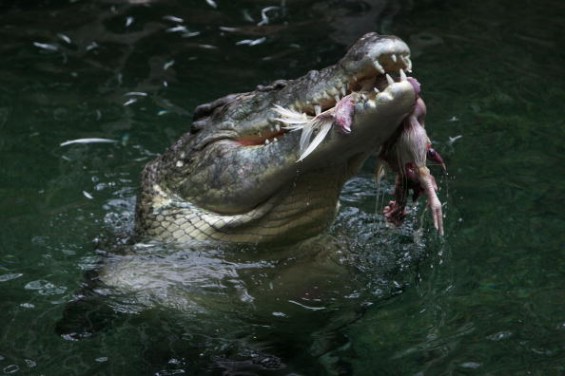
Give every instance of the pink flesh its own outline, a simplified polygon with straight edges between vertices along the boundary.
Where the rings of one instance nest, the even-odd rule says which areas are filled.
[[[415,93],[419,95],[421,91],[421,85],[418,80],[412,77],[408,77],[407,79],[412,85],[414,89]]]
[[[426,106],[422,98],[418,96],[412,113],[407,116],[403,122],[401,132],[397,139],[382,152],[381,156],[397,174],[394,196],[395,200],[390,202],[384,209],[384,214],[387,220],[396,225],[400,225],[405,217],[408,192],[410,188],[413,192],[413,199],[416,200],[421,193],[425,193],[431,212],[434,226],[440,235],[444,234],[443,223],[442,205],[436,193],[437,187],[435,180],[426,166],[426,159],[428,155],[435,161],[446,167],[439,153],[431,148],[431,144],[424,128],[424,123],[426,112]],[[420,83],[411,77],[407,80],[412,84],[416,93],[420,93]]]
[[[406,215],[406,210],[408,190],[413,190],[413,200],[417,199],[422,192],[426,196],[432,215],[434,226],[441,236],[444,232],[443,227],[442,206],[436,193],[437,187],[435,180],[426,166],[426,159],[429,155],[431,160],[441,164],[446,169],[442,158],[435,150],[431,148],[431,144],[424,128],[424,123],[427,110],[425,103],[419,95],[421,91],[421,85],[414,77],[406,78],[413,87],[417,96],[413,111],[403,121],[401,133],[395,141],[385,149],[381,156],[397,174],[395,193],[395,200],[390,202],[384,209],[384,214],[387,220],[396,225],[401,225]],[[333,114],[334,124],[344,133],[350,133],[354,112],[354,102],[350,94],[336,103]]]
[[[334,124],[344,133],[351,133],[351,126],[353,118],[354,112],[354,103],[351,96],[346,96],[336,103],[335,107],[334,118]]]

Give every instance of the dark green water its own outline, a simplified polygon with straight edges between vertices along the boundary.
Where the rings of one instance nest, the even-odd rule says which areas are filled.
[[[1,2],[0,11],[0,373],[30,375],[101,375],[203,374],[210,358],[228,357],[237,338],[278,336],[269,349],[298,374],[327,374],[333,368],[352,375],[565,375],[565,220],[560,206],[565,190],[563,159],[565,84],[565,40],[562,29],[565,6],[561,1],[433,1],[367,2],[287,1],[283,11],[269,10],[269,23],[260,27],[261,9],[280,2],[218,1],[216,9],[204,1],[172,2],[71,1]],[[165,307],[141,312],[123,307],[102,315],[105,320],[99,334],[77,341],[59,336],[55,329],[69,301],[97,261],[94,238],[121,238],[131,230],[134,200],[141,167],[185,131],[195,105],[275,79],[296,77],[311,69],[335,63],[354,36],[372,30],[396,34],[411,44],[415,75],[420,80],[428,107],[427,126],[435,145],[448,162],[450,177],[442,179],[440,196],[446,203],[446,238],[441,242],[429,231],[424,231],[427,258],[417,263],[385,255],[404,248],[408,235],[387,238],[387,229],[376,233],[389,241],[369,252],[374,259],[382,256],[397,267],[388,272],[359,279],[368,283],[360,300],[334,296],[335,314],[298,314],[291,320],[251,313],[193,316]],[[367,172],[347,188],[343,201],[344,210],[335,229],[347,226],[362,233],[351,237],[355,243],[374,230],[374,202]],[[60,146],[66,141],[94,137],[110,139],[116,142]],[[243,278],[268,284],[268,275],[254,275],[252,267]],[[234,327],[210,342],[211,330]],[[371,276],[369,260],[358,268]],[[325,343],[324,349],[312,351],[312,343]],[[237,43],[267,38],[257,45]],[[368,306],[363,315],[351,305]]]

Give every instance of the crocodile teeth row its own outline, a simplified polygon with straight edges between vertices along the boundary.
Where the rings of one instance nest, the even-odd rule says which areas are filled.
[[[385,74],[385,70],[381,64],[376,60],[372,62],[377,71],[381,74]]]
[[[321,102],[331,98],[336,104],[339,100],[347,95],[347,88],[350,83],[346,81],[334,87],[329,89],[317,96],[313,98],[313,110],[317,116],[324,110],[320,104]],[[399,70],[400,80],[405,81],[407,78],[405,71],[410,73],[412,68],[412,63],[408,55],[396,54],[390,54],[390,58],[394,64],[401,60],[404,66],[404,69],[400,68]],[[393,78],[388,74],[386,72],[382,64],[377,59],[372,62],[375,68],[380,74],[384,74],[389,85],[395,82]],[[289,106],[290,109],[304,111],[302,104],[296,101],[293,105]],[[373,88],[376,93],[380,92],[377,88]]]
[[[389,56],[393,63],[397,63],[399,59],[402,60],[403,64],[404,64],[407,71],[411,71],[412,64],[410,59],[409,56],[393,54]],[[372,62],[376,70],[381,74],[385,74],[386,72],[381,63],[378,59]]]
[[[279,139],[275,137],[271,139],[272,140],[266,139],[265,138],[264,145],[269,145],[271,143],[276,143],[278,140]]]
[[[265,145],[269,145],[270,143],[274,143],[278,142],[278,138],[276,137],[271,138],[273,139],[265,139],[264,144]]]
[[[281,124],[278,122],[270,121],[271,125],[270,130],[272,133],[280,133],[282,128],[281,129]],[[256,133],[256,135],[260,137],[261,136],[261,132]]]
[[[323,110],[322,106],[318,103],[323,99],[331,98],[337,103],[340,100],[347,95],[346,85],[343,85],[339,90],[339,94],[334,94],[333,97],[330,95],[337,90],[333,89],[328,90],[321,96],[313,99],[315,103],[313,107],[315,115],[319,115]],[[388,85],[392,85],[395,81],[391,76],[382,69],[382,74],[384,74],[387,81]],[[400,80],[403,81],[408,80],[404,69],[400,68],[398,72],[399,72]],[[410,71],[411,64],[406,64],[406,71]],[[294,104],[296,105],[292,106],[294,109],[302,107],[297,103]],[[380,90],[375,87],[373,89],[376,94],[380,93]],[[401,59],[409,61],[410,60],[401,55]],[[379,64],[375,62],[375,68],[377,65],[381,68],[383,67]],[[395,54],[390,56],[396,56]]]
[[[409,57],[407,56],[401,55],[400,57],[404,64],[405,64],[406,68],[407,71],[410,72],[412,71],[412,63]]]

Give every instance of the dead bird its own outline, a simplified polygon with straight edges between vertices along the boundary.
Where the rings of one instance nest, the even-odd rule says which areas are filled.
[[[409,189],[413,192],[412,198],[415,202],[423,192],[426,196],[432,215],[434,226],[440,235],[444,235],[442,206],[436,192],[438,188],[435,179],[426,166],[428,158],[442,166],[445,172],[446,167],[441,155],[431,147],[431,142],[426,132],[424,124],[425,116],[427,111],[425,103],[420,96],[421,86],[416,79],[409,77],[402,71],[400,75],[400,80],[406,80],[411,83],[417,96],[413,111],[404,119],[402,125],[391,139],[384,144],[379,153],[379,160],[383,161],[397,174],[394,195],[396,199],[392,201],[383,209],[387,221],[399,226],[407,215],[406,208]],[[284,124],[285,128],[294,131],[301,130],[299,162],[303,160],[315,150],[324,140],[334,125],[343,133],[347,134],[351,132],[351,121],[355,107],[355,96],[378,95],[378,89],[371,93],[352,93],[345,96],[337,102],[335,106],[314,116],[275,105],[274,110],[280,117],[276,119]],[[382,177],[384,165],[379,162],[376,173],[377,181]],[[389,84],[394,81],[391,76],[385,75]]]

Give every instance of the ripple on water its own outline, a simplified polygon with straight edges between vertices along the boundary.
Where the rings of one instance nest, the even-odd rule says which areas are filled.
[[[17,373],[20,369],[21,368],[17,365],[15,364],[11,364],[3,368],[3,373],[6,374],[12,374]]]
[[[29,290],[35,291],[41,295],[57,295],[65,293],[67,289],[65,286],[58,286],[46,280],[36,280],[27,283],[24,287],[24,289]]]
[[[16,279],[22,276],[24,274],[20,273],[8,273],[0,275],[0,282],[4,282]]]

